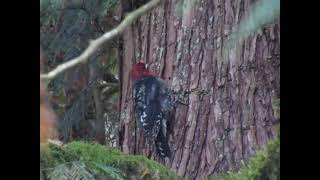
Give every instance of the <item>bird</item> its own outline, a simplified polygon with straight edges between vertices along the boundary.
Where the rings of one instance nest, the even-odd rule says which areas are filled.
[[[174,104],[171,92],[166,82],[158,76],[146,68],[146,64],[142,62],[138,62],[132,66],[131,72],[131,77],[133,81],[133,90],[134,110],[135,118],[140,129],[142,129],[144,137],[149,145],[155,145],[156,151],[160,158],[171,158],[171,152],[170,147],[168,141],[171,130],[172,121],[174,120],[173,116]]]

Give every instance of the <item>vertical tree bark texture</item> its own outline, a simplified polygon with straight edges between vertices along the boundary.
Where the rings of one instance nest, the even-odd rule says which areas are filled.
[[[176,93],[176,97],[189,103],[187,105],[177,104],[174,126],[174,132],[170,140],[170,144],[173,154],[171,161],[165,163],[180,175],[194,179],[228,170],[235,170],[239,168],[242,160],[248,160],[258,148],[267,143],[276,134],[273,125],[277,121],[272,106],[272,99],[280,97],[280,23],[276,23],[266,26],[257,33],[250,36],[235,50],[230,51],[226,60],[222,60],[222,48],[228,37],[242,18],[246,15],[252,2],[248,0],[197,0],[187,15],[183,16],[178,16],[176,11],[178,0],[165,0],[160,7],[139,19],[136,23],[126,30],[122,38],[123,42],[121,61],[121,90],[120,109],[121,113],[120,146],[124,152],[134,154],[143,154],[154,159],[154,152],[144,144],[142,134],[136,130],[132,104],[132,84],[129,74],[130,67],[141,58],[150,64],[149,68],[165,78],[170,86]]]
[[[101,99],[101,95],[99,90],[97,86],[97,84],[94,88],[93,86],[93,98],[95,103],[96,123],[96,133],[95,137],[96,141],[100,143],[101,144],[105,144],[106,140],[105,133],[105,121],[103,117],[103,105]],[[93,70],[94,72],[94,69]]]

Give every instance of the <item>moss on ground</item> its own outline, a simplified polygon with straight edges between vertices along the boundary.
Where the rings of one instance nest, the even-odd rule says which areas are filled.
[[[278,137],[268,143],[264,148],[259,151],[257,151],[256,155],[250,159],[250,160],[247,164],[243,164],[239,171],[235,172],[228,172],[219,176],[220,177],[208,177],[204,179],[228,180],[279,180],[280,178],[280,133],[278,133]],[[279,131],[277,132],[280,132],[280,128]]]
[[[182,179],[169,169],[159,163],[148,159],[142,156],[125,155],[117,149],[104,146],[95,143],[87,142],[75,141],[61,147],[51,144],[45,144],[40,146],[40,171],[44,177],[49,177],[51,173],[55,170],[55,168],[62,164],[66,164],[76,162],[81,162],[85,165],[89,172],[91,172],[97,176],[101,175],[108,176],[108,173],[112,175],[112,173],[117,174],[117,177],[120,177],[124,179],[163,179],[167,180],[174,179]],[[115,176],[109,176],[109,179],[116,179]]]
[[[127,179],[131,180],[148,179],[156,179],[171,180],[182,179],[169,169],[157,162],[148,159],[142,156],[127,155],[116,149],[90,142],[75,141],[63,146],[58,146],[51,144],[44,144],[40,145],[40,174],[43,180],[54,176],[51,174],[59,174],[65,176],[77,175],[80,176],[82,171],[86,171],[80,179],[91,179],[93,178],[86,178],[85,174],[91,174],[94,179]],[[262,149],[255,154],[247,164],[243,164],[239,171],[235,172],[228,172],[218,177],[207,177],[203,179],[234,180],[276,180],[280,179],[280,133],[278,137],[271,141]],[[57,178],[50,178],[53,179],[61,179],[61,176],[54,175]],[[69,168],[69,175],[63,171]],[[77,169],[71,167],[70,164],[74,164]]]

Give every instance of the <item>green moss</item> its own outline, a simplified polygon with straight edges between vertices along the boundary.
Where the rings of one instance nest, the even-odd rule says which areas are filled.
[[[162,165],[154,161],[148,159],[142,156],[138,156],[128,155],[124,154],[117,149],[104,146],[95,143],[87,142],[76,141],[65,145],[62,147],[51,145],[42,145],[40,153],[40,168],[44,170],[49,170],[49,172],[47,171],[50,175],[50,169],[53,169],[57,166],[64,163],[75,162],[83,162],[86,166],[89,169],[93,172],[100,174],[106,173],[106,168],[111,169],[110,171],[114,171],[119,170],[121,176],[125,179],[181,179],[177,175]]]
[[[272,108],[274,112],[274,115],[277,119],[280,118],[280,98],[272,98]]]
[[[94,172],[96,177],[100,177],[100,179],[169,179],[183,179],[158,162],[150,160],[145,157],[141,156],[126,155],[117,149],[104,146],[95,143],[79,141],[75,141],[61,147],[53,145],[40,145],[40,171],[42,176],[48,177],[53,170],[60,165],[67,164],[73,162],[80,162],[86,165],[87,172]],[[256,154],[247,164],[242,166],[239,171],[226,173],[218,177],[208,177],[204,179],[238,180],[247,179],[259,180],[268,179],[275,180],[280,178],[280,132],[278,137],[268,143],[266,147],[256,153]]]
[[[229,172],[219,176],[220,177],[207,177],[207,179],[230,180],[265,180],[263,179],[275,180],[280,179],[280,132],[278,136],[278,137],[268,143],[265,148],[257,152],[255,156],[249,161],[247,165],[243,164],[239,171],[235,172]]]

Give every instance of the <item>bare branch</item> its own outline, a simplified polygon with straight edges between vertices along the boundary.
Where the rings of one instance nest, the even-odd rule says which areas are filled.
[[[45,80],[49,80],[54,78],[59,74],[81,63],[86,63],[90,55],[92,55],[102,44],[120,34],[124,31],[127,26],[128,26],[139,17],[148,12],[157,6],[161,1],[162,0],[151,0],[151,1],[132,12],[128,14],[125,18],[117,27],[106,33],[97,39],[90,41],[88,48],[79,56],[65,63],[59,65],[54,69],[48,73],[46,74],[42,74],[40,75],[40,79]]]

